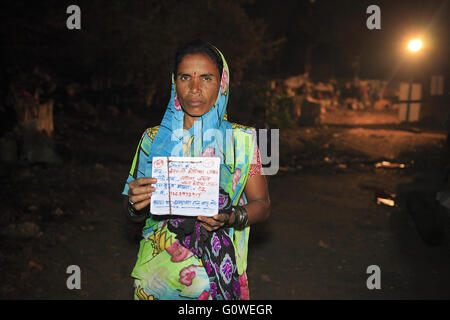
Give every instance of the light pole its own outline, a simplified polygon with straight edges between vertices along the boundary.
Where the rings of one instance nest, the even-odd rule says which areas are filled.
[[[406,109],[406,114],[405,119],[408,123],[409,119],[410,107],[412,91],[413,81],[413,70],[410,70],[409,80],[408,89],[408,95]],[[410,40],[407,47],[410,52],[414,55],[415,55],[421,50],[423,45],[421,40],[419,38],[415,38],[415,39]],[[413,69],[412,65],[410,69]],[[410,57],[413,58],[415,57]]]

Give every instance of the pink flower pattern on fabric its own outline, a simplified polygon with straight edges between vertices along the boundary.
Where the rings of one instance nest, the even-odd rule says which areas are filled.
[[[179,282],[184,285],[189,286],[192,284],[193,277],[194,279],[196,275],[196,267],[195,265],[191,265],[191,266],[185,268],[181,270],[180,274],[180,278]]]
[[[168,253],[172,256],[171,261],[174,262],[178,262],[183,261],[187,259],[193,255],[193,253],[189,250],[183,246],[177,241],[176,240],[173,244],[166,249]]]
[[[256,175],[258,175],[262,174],[262,167],[259,154],[259,150],[258,150],[257,146],[255,146],[252,161],[250,165],[250,168],[248,178],[250,178]]]
[[[200,295],[197,300],[208,300],[209,295],[209,291],[204,290]]]
[[[175,94],[174,102],[174,106],[177,111],[180,111],[181,110],[181,106],[176,95]]]
[[[211,147],[206,147],[202,155],[202,157],[214,157],[215,155],[215,149]]]
[[[224,94],[225,90],[226,91],[228,79],[228,74],[226,70],[223,70],[221,81],[221,94]]]
[[[240,169],[236,169],[236,171],[234,173],[232,183],[232,190],[235,191],[235,189],[239,180],[241,175],[241,171]]]
[[[242,275],[239,275],[240,288],[241,292],[241,299],[244,300],[249,300],[249,293],[247,280],[245,271]]]

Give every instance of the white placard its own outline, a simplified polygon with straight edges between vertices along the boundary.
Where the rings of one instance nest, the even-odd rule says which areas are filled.
[[[154,184],[155,190],[152,195],[151,200],[150,213],[157,215],[166,215],[170,214],[174,215],[191,216],[215,216],[218,212],[219,187],[220,171],[220,158],[216,157],[153,157],[152,164],[152,177],[157,179],[157,183]]]

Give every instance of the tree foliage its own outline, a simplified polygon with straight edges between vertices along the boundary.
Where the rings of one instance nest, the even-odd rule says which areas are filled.
[[[203,0],[129,1],[120,0],[110,1],[101,0],[76,2],[81,9],[81,30],[68,30],[65,23],[68,16],[65,9],[72,3],[55,0],[37,4],[22,2],[11,4],[3,17],[7,27],[2,33],[6,35],[13,30],[16,35],[6,38],[6,47],[25,51],[34,50],[34,55],[28,55],[26,59],[45,61],[60,71],[75,70],[77,74],[98,73],[122,78],[127,73],[141,73],[150,81],[160,81],[170,79],[171,64],[176,47],[185,42],[198,38],[208,41],[217,46],[223,52],[231,67],[234,81],[240,81],[246,72],[270,57],[273,50],[273,44],[265,35],[265,25],[260,21],[251,20],[242,7],[240,2]],[[45,57],[38,57],[45,47]]]

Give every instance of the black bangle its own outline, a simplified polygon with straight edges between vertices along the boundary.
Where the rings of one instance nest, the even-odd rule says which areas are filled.
[[[247,226],[248,222],[248,214],[246,210],[243,206],[234,206],[233,209],[233,211],[235,215],[235,220],[233,226],[236,229],[241,230],[245,228]]]
[[[129,200],[128,205],[128,211],[131,217],[143,216],[143,213],[142,212],[138,213],[140,212],[133,207],[133,206],[130,202]]]

